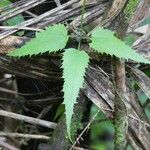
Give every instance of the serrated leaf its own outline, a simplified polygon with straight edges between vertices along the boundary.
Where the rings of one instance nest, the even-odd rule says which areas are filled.
[[[72,117],[74,105],[78,96],[80,88],[82,88],[84,81],[84,79],[85,71],[88,66],[89,61],[89,57],[88,54],[83,51],[79,51],[75,49],[71,48],[70,49],[66,49],[63,56],[63,63],[62,67],[63,69],[64,87],[63,85],[64,99],[65,109],[66,117],[67,131],[70,139],[71,139],[70,132],[71,117]]]
[[[51,52],[55,52],[59,50],[64,48],[65,47],[68,40],[67,30],[65,26],[63,24],[59,24],[57,25],[51,26],[47,28],[43,31],[36,34],[36,38],[34,38],[30,41],[24,45],[24,46],[9,53],[9,56],[17,56],[19,57],[29,55],[36,55],[40,53],[43,53],[48,51]]]
[[[116,37],[115,38],[114,32],[111,31],[106,29],[101,28],[97,28],[92,34],[92,39],[91,37],[92,43],[90,43],[90,47],[96,50],[97,52],[109,54],[112,56],[114,55],[119,58],[129,59],[133,60],[137,62],[140,62],[150,64],[150,60],[149,60],[145,58],[141,55],[135,52],[132,48],[127,45],[122,41]]]

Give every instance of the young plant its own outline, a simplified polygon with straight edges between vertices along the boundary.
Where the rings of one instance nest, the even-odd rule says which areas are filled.
[[[64,86],[63,84],[64,100],[66,117],[67,131],[68,135],[71,140],[70,129],[71,119],[73,112],[74,105],[78,96],[80,89],[83,85],[84,81],[85,71],[88,66],[89,60],[89,56],[86,52],[79,49],[72,48],[64,49],[66,45],[69,37],[67,33],[67,31],[66,27],[62,24],[56,24],[58,25],[51,26],[47,28],[43,31],[39,33],[36,34],[36,38],[33,39],[22,47],[13,51],[8,54],[10,56],[19,57],[28,55],[32,56],[33,55],[41,54],[48,51],[49,53],[54,52],[65,49],[64,50],[63,57],[63,65],[62,63],[63,72]],[[150,64],[150,61],[141,56],[141,55],[137,53],[128,46],[122,41],[117,38],[112,31],[103,29],[104,28],[99,28],[94,31],[93,31],[91,39],[90,47],[92,48],[96,51],[103,54],[104,53],[109,54],[112,56],[114,55],[119,58],[130,59],[139,62]]]

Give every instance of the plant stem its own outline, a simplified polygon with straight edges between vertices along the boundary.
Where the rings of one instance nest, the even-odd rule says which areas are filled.
[[[124,97],[126,93],[126,82],[125,77],[126,79],[125,72],[125,61],[121,60],[118,58],[114,58],[113,61],[114,66],[115,70],[114,68],[115,81],[114,79],[115,85],[115,100],[114,104],[115,112],[115,137],[114,142],[115,146],[114,149],[117,150],[124,150],[126,142],[126,135],[128,128],[128,123],[127,110],[124,101]],[[127,2],[117,19],[117,23],[115,27],[116,29],[116,36],[120,38],[121,39],[125,38],[124,37],[129,24],[129,22],[132,16],[134,11],[137,6],[138,2],[134,0],[127,0]]]
[[[82,35],[83,27],[83,19],[85,12],[85,6],[86,0],[84,0],[83,3],[82,11],[81,18],[81,22],[80,29]],[[78,50],[80,50],[81,46],[82,38],[80,38],[78,46]]]
[[[114,103],[115,115],[115,142],[114,140],[115,146],[114,150],[123,150],[125,146],[126,142],[126,134],[128,122],[127,114],[127,110],[123,100],[122,95],[125,94],[126,90],[125,77],[125,64],[123,60],[122,62],[119,58],[115,58],[113,59],[114,63],[115,83],[115,99]]]

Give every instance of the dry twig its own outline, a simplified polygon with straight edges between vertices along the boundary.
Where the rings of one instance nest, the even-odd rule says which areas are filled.
[[[22,121],[24,121],[35,125],[39,125],[45,127],[53,129],[56,127],[56,123],[51,122],[39,119],[33,118],[34,117],[29,117],[22,115],[6,111],[2,110],[0,110],[0,116],[3,116],[8,117]]]

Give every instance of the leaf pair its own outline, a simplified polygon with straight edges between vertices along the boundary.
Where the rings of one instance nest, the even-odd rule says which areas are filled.
[[[62,64],[63,72],[64,84],[63,88],[64,96],[64,100],[66,116],[67,131],[70,138],[71,138],[70,133],[70,129],[71,119],[73,112],[73,108],[79,93],[80,88],[82,88],[84,81],[85,70],[88,65],[89,61],[89,57],[88,54],[83,51],[78,51],[77,49],[71,48],[69,49],[65,49],[65,51],[63,57],[63,66]],[[68,38],[67,30],[65,26],[61,24],[56,25],[52,26],[46,28],[46,30],[36,34],[36,37],[19,49],[16,49],[16,50],[9,53],[10,56],[20,56],[18,57],[29,55],[36,55],[40,53],[49,52],[55,52],[61,50],[65,47],[69,37]],[[141,62],[150,64],[150,61],[146,59],[134,51],[122,41],[118,39],[115,37],[113,32],[109,30],[105,30],[102,28],[100,28],[95,30],[92,34],[91,43],[90,42],[90,47],[101,53],[104,53],[112,55],[111,56],[115,55],[115,56],[120,58],[131,59],[138,62]]]

